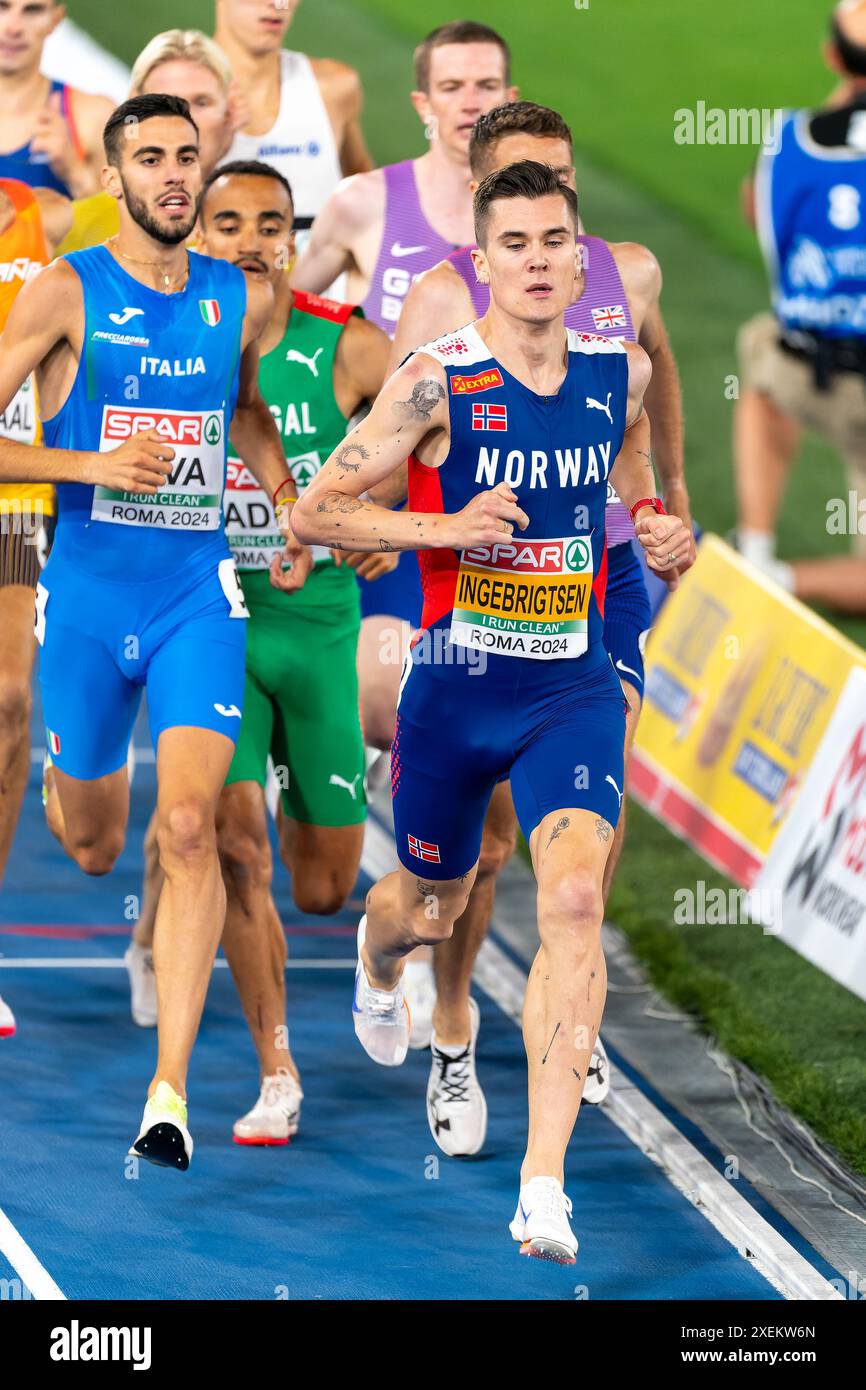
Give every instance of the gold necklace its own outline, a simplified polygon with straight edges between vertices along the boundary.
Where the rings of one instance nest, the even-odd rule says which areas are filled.
[[[132,257],[121,251],[117,243],[118,238],[115,236],[110,239],[114,244],[118,255],[131,263],[148,267],[161,276],[166,292],[171,287],[172,278],[159,268],[158,263]],[[184,280],[189,276],[189,255],[187,251],[187,261],[182,276]],[[181,277],[176,277],[179,281]]]

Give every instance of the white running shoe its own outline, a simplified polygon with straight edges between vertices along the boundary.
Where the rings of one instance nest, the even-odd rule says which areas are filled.
[[[193,1141],[187,1127],[187,1104],[166,1081],[160,1081],[145,1105],[140,1132],[132,1147],[128,1151],[129,1155],[137,1155],[156,1165],[169,1167],[184,1171],[188,1169],[193,1150]]]
[[[128,973],[131,992],[131,1011],[134,1022],[139,1026],[145,1028],[155,1027],[157,1023],[157,1000],[152,948],[140,946],[132,939],[124,955],[124,959]]]
[[[0,1037],[9,1037],[14,1035],[16,1031],[16,1023],[12,1011],[2,998],[0,998]]]
[[[549,1260],[563,1264],[575,1264],[578,1243],[569,1223],[572,1205],[558,1180],[552,1177],[539,1176],[521,1186],[517,1210],[509,1228],[513,1238],[521,1243],[520,1254]]]
[[[263,1146],[284,1145],[297,1133],[303,1092],[294,1075],[285,1067],[279,1067],[276,1073],[265,1076],[262,1080],[259,1098],[254,1107],[233,1125],[234,1142],[243,1145],[259,1145]]]
[[[366,914],[361,919],[358,930],[358,965],[356,971],[352,1009],[355,1031],[363,1048],[372,1059],[385,1066],[397,1066],[403,1063],[407,1055],[411,1021],[400,983],[391,991],[372,987],[367,978],[361,955],[366,933]]]
[[[471,1037],[466,1048],[440,1047],[434,1033],[431,1041],[432,1063],[427,1089],[427,1117],[431,1133],[438,1147],[448,1156],[469,1156],[477,1153],[483,1146],[487,1129],[487,1104],[475,1072],[475,1051],[480,1022],[480,1011],[476,999],[470,998]]]
[[[436,998],[435,978],[432,963],[429,959],[417,961],[409,959],[406,963],[401,981],[405,1000],[410,1012],[411,1022],[409,1048],[415,1050],[422,1050],[430,1046],[432,1035],[432,1021]]]
[[[588,1069],[586,1081],[582,1098],[582,1103],[593,1105],[600,1105],[606,1098],[610,1089],[610,1064],[600,1035],[598,1035]]]

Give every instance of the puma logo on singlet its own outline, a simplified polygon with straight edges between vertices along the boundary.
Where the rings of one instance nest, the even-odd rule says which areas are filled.
[[[601,411],[606,414],[611,424],[613,423],[610,408],[610,403],[613,392],[607,392],[607,402],[603,405],[592,397],[586,397],[586,404],[587,408],[594,408]]]
[[[236,717],[241,718],[241,710],[234,704],[228,706],[215,702],[213,706],[216,712],[225,717]]]
[[[353,800],[356,800],[356,785],[361,775],[360,773],[353,778],[351,783],[346,781],[336,774],[331,774],[329,780],[329,784],[342,787],[349,792]]]
[[[126,306],[121,313],[109,313],[109,319],[118,326],[124,326],[129,320],[138,315],[144,315],[144,310],[137,307]]]
[[[315,351],[311,359],[297,349],[291,348],[286,352],[286,361],[291,362],[297,362],[306,365],[315,377],[318,378],[317,360],[324,348],[320,347]]]
[[[621,807],[623,793],[621,792],[612,776],[608,774],[605,780],[613,786],[618,798],[618,803]]]

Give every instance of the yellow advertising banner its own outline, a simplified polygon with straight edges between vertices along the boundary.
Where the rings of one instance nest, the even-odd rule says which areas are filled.
[[[866,668],[866,654],[802,604],[783,592],[714,535],[703,536],[696,564],[663,606],[647,646],[645,699],[630,771],[630,790],[662,821],[736,881],[750,887],[798,791],[853,667]]]

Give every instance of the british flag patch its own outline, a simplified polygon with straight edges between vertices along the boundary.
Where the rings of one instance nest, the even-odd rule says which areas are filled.
[[[505,404],[472,403],[472,430],[507,430],[507,408]]]
[[[623,305],[617,305],[590,309],[596,329],[604,331],[615,328],[626,328],[626,314]]]
[[[410,855],[428,862],[441,863],[441,857],[438,844],[424,841],[412,835],[408,835],[408,846]]]

